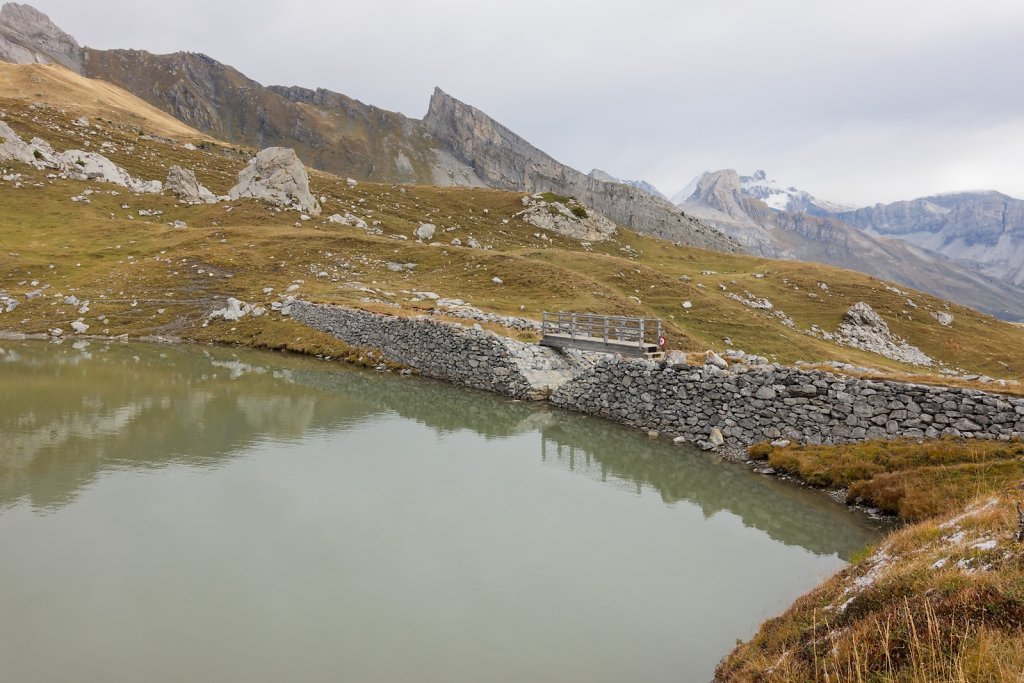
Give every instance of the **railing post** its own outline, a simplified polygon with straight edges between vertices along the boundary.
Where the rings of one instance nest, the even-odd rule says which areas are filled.
[[[640,330],[640,338],[638,346],[641,348],[643,348],[645,333],[645,319],[641,317],[639,322]]]
[[[607,346],[608,340],[608,317],[605,315],[604,320],[603,341]]]

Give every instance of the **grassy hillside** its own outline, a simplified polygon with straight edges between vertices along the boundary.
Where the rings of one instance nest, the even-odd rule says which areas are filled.
[[[203,327],[207,315],[229,296],[264,305],[295,283],[300,297],[407,314],[421,313],[431,302],[413,302],[410,292],[426,290],[462,299],[486,311],[537,318],[543,310],[567,310],[660,317],[666,321],[670,347],[694,351],[732,346],[782,362],[840,360],[894,374],[912,370],[875,354],[838,346],[806,333],[814,325],[834,331],[849,305],[864,300],[885,317],[893,331],[947,366],[1009,379],[1024,378],[1024,329],[918,293],[901,291],[871,277],[826,266],[722,254],[677,246],[620,230],[615,239],[589,245],[533,227],[515,216],[522,208],[520,194],[492,190],[361,184],[352,189],[341,178],[313,172],[313,193],[326,198],[324,215],[351,213],[371,223],[371,231],[329,223],[324,217],[303,223],[298,216],[251,200],[206,206],[184,206],[168,195],[133,196],[114,186],[48,178],[46,172],[8,164],[7,172],[20,174],[18,181],[0,182],[0,225],[6,246],[0,256],[0,289],[15,295],[47,286],[44,297],[23,302],[15,313],[0,316],[0,328],[37,334],[79,318],[77,311],[61,303],[67,294],[90,301],[89,332],[116,335],[170,334],[187,338],[302,348],[295,338],[311,336],[279,316]],[[148,120],[93,119],[89,130],[73,125],[76,107],[33,107],[23,99],[2,98],[3,117],[24,139],[40,136],[58,148],[98,149],[138,177],[164,179],[169,165],[190,167],[214,193],[226,193],[252,151],[195,138],[196,150],[140,134],[162,130]],[[412,232],[423,222],[437,224],[439,247],[412,241]],[[727,296],[769,298],[775,310],[755,310]],[[948,310],[956,316],[952,328],[940,326],[929,312]],[[414,271],[391,272],[388,262],[416,263]],[[471,237],[487,248],[452,247],[455,237],[467,245]],[[90,189],[89,204],[70,201]],[[775,313],[782,310],[795,324],[789,328]],[[138,215],[141,210],[163,212],[155,217]],[[171,227],[173,221],[185,221],[186,229]]]
[[[718,668],[716,680],[723,683],[791,681],[852,682],[871,681],[924,683],[1013,682],[1024,680],[1024,520],[1017,516],[1024,485],[1001,484],[994,478],[978,482],[976,497],[965,505],[961,497],[931,500],[926,506],[933,512],[929,519],[891,534],[877,549],[798,601],[786,613],[765,623],[752,640],[739,646]],[[1021,481],[1018,461],[1015,482]]]

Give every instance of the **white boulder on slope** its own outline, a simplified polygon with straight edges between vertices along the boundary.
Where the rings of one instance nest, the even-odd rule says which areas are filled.
[[[166,185],[166,189],[186,202],[193,204],[200,204],[204,203],[211,204],[217,202],[217,197],[208,189],[199,183],[194,172],[179,166],[172,166],[169,170]]]
[[[317,216],[321,213],[320,204],[310,192],[308,176],[304,167],[293,150],[288,148],[272,147],[263,150],[256,155],[238,175],[238,184],[229,191],[230,198],[234,200],[242,198],[256,198],[281,207],[292,208]]]
[[[162,191],[162,183],[158,181],[147,181],[136,179],[124,169],[100,154],[78,150],[69,150],[58,154],[46,141],[36,138],[26,144],[4,121],[0,121],[0,161],[17,161],[32,165],[39,169],[48,168],[59,170],[62,177],[78,180],[95,180],[117,184],[139,193],[158,193]]]
[[[9,126],[6,122],[0,119],[0,161],[17,161],[28,164],[32,164],[35,160],[32,149]]]
[[[78,180],[97,180],[122,186],[139,193],[160,193],[163,188],[162,182],[157,180],[147,181],[137,179],[132,176],[124,169],[102,155],[95,153],[78,150],[69,150],[57,156],[57,163],[60,169],[66,177]]]

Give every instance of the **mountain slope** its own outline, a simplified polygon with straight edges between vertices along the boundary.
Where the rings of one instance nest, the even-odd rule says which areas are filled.
[[[1010,320],[1024,320],[1024,291],[979,273],[939,255],[900,240],[874,237],[834,217],[812,215],[800,212],[773,209],[758,198],[749,196],[742,177],[732,169],[703,175],[682,209],[714,225],[733,237],[752,253],[764,256],[826,263],[863,272],[940,296]]]
[[[236,70],[201,54],[153,55],[144,51],[83,49],[42,14],[24,6],[6,5],[7,26],[1,34],[30,52],[0,54],[0,59],[31,62],[49,59],[69,61],[86,75],[116,84],[197,129],[218,138],[255,147],[280,146],[294,148],[304,162],[325,171],[373,181],[441,185],[487,186],[499,189],[552,192],[569,195],[628,228],[697,246],[734,251],[739,247],[715,229],[684,216],[669,203],[630,186],[589,177],[556,161],[478,111],[436,91],[426,120],[420,121],[364,104],[335,92],[291,87],[265,87]],[[492,135],[500,132],[501,145],[491,145],[491,139],[466,139],[466,134]],[[80,54],[81,62],[68,58]]]
[[[56,63],[80,73],[82,69],[83,50],[72,37],[55,26],[46,15],[27,5],[15,3],[6,3],[0,10],[0,61],[5,61],[24,64],[37,63],[47,64]]]
[[[893,332],[944,366],[1009,379],[1024,378],[1024,329],[917,292],[899,293],[885,283],[862,274],[811,263],[781,261],[684,247],[623,230],[591,245],[525,221],[521,193],[488,189],[411,186],[397,192],[393,184],[360,183],[353,188],[342,178],[318,172],[310,173],[311,191],[323,199],[324,216],[301,222],[299,214],[252,199],[189,206],[170,193],[135,195],[99,180],[76,180],[18,161],[0,163],[0,231],[11,248],[0,251],[0,330],[41,333],[58,328],[71,337],[77,321],[90,326],[89,333],[136,336],[154,334],[318,353],[335,357],[359,355],[274,313],[229,323],[209,318],[230,296],[273,311],[280,295],[296,287],[295,296],[402,315],[431,315],[519,335],[495,316],[539,318],[543,310],[568,310],[661,318],[671,347],[688,350],[721,349],[726,337],[734,347],[786,363],[802,360],[840,361],[887,371],[910,369],[885,356],[831,341],[820,331],[836,331],[853,304],[866,301]],[[137,126],[95,119],[88,128],[75,124],[78,112],[0,95],[0,115],[22,141],[39,136],[58,150],[85,148],[87,142],[139,180],[164,179],[173,164],[195,171],[198,181],[218,195],[226,194],[253,152],[214,142],[194,146],[138,134]],[[459,298],[480,310],[453,309],[414,292],[433,292],[448,300]],[[435,242],[418,241],[413,234],[426,222],[436,225]],[[330,215],[352,213],[357,220],[334,222]],[[935,319],[940,312],[954,316],[951,326]],[[461,318],[456,313],[491,317]]]
[[[1016,286],[1024,286],[1024,201],[996,192],[965,192],[923,198],[889,204],[881,204],[838,214],[841,219],[874,235],[895,237],[946,256],[995,278]]]
[[[482,112],[448,95],[438,88],[434,92],[424,121],[429,132],[437,139],[447,144],[456,156],[466,162],[487,185],[495,188],[533,192],[552,192],[573,197],[620,224],[646,234],[695,246],[725,251],[737,251],[737,245],[719,232],[687,216],[667,202],[628,185],[601,180],[561,164]]]

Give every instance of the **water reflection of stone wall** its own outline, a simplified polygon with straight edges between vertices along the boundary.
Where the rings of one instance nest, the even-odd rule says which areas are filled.
[[[193,347],[160,347],[94,343],[84,350],[38,342],[9,346],[0,357],[0,386],[21,388],[0,394],[0,431],[5,437],[0,455],[0,508],[25,500],[40,508],[63,506],[109,469],[153,469],[176,465],[215,468],[267,439],[296,440],[314,430],[342,440],[346,431],[375,416],[393,414],[443,433],[469,430],[490,439],[537,435],[525,457],[535,457],[583,476],[637,490],[656,490],[666,503],[693,502],[706,517],[729,511],[776,539],[799,544],[816,552],[844,554],[870,540],[874,530],[865,524],[862,536],[852,535],[846,514],[822,497],[695,452],[650,440],[620,426],[537,404],[456,388],[441,382],[350,369],[286,355]]]

